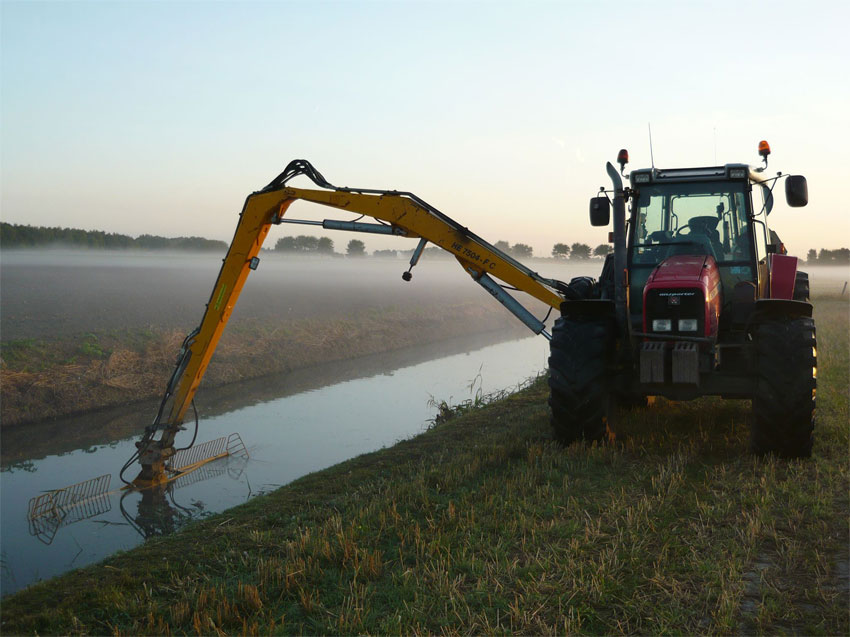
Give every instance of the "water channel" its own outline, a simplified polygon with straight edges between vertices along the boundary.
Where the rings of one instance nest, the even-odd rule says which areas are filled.
[[[286,484],[306,474],[411,437],[424,430],[437,411],[434,400],[457,404],[478,394],[513,388],[545,369],[549,344],[540,336],[497,342],[499,335],[483,335],[475,339],[456,339],[432,348],[417,348],[251,382],[213,392],[198,395],[201,414],[198,443],[239,432],[250,458],[229,457],[210,464],[174,483],[162,499],[143,498],[139,493],[119,491],[118,471],[134,450],[134,443],[152,413],[152,405],[133,406],[134,416],[122,412],[99,414],[38,425],[3,434],[3,465],[0,477],[0,534],[3,595],[141,544],[145,538],[172,532],[190,520],[219,512]],[[30,499],[44,492],[108,474],[111,492],[61,519],[49,517],[34,525],[27,516]],[[181,446],[189,442],[192,427],[176,442]],[[62,436],[63,431],[80,435]]]

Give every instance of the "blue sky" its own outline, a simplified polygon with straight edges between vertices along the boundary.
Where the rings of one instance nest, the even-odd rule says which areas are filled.
[[[770,169],[807,175],[811,205],[801,210],[778,205],[770,220],[793,253],[850,245],[850,221],[843,191],[850,99],[847,3],[835,2],[419,2],[2,2],[2,7],[2,92],[0,96],[0,216],[5,222],[90,228],[130,234],[198,235],[229,240],[245,195],[265,185],[291,158],[308,158],[330,181],[339,185],[411,190],[488,239],[532,244],[537,254],[547,254],[554,242],[604,243],[607,231],[589,227],[586,202],[605,181],[604,164],[628,147],[634,168],[649,165],[647,122],[652,124],[656,166],[710,165],[736,161],[757,163],[756,143],[766,138],[773,148]],[[413,247],[405,241],[366,237],[368,248]],[[329,234],[340,250],[351,235]]]

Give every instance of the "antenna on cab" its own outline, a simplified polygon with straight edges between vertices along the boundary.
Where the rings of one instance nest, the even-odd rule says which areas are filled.
[[[653,172],[655,169],[654,162],[653,149],[651,131],[651,125],[648,121],[648,127],[649,139],[651,159],[651,165]]]

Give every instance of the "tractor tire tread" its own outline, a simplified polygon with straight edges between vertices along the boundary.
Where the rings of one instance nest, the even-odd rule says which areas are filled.
[[[751,450],[757,454],[771,453],[784,458],[810,457],[812,450],[816,396],[816,334],[814,320],[806,317],[767,320],[756,327],[754,335],[757,361],[756,389],[753,398],[753,421],[751,429]]]
[[[808,274],[805,272],[797,271],[795,278],[795,283],[792,298],[797,301],[809,301],[810,291],[810,287]]]
[[[589,442],[602,440],[606,433],[607,385],[607,363],[611,338],[611,332],[608,323],[588,320],[569,320],[560,317],[554,326],[550,343],[549,374],[551,421],[554,437],[562,444],[567,445],[582,439]]]

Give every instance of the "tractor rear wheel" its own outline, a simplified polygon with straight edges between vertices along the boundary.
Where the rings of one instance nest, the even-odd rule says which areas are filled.
[[[758,325],[753,333],[757,356],[757,374],[756,389],[753,398],[753,420],[751,430],[751,450],[758,454],[771,453],[784,458],[810,457],[812,449],[816,386],[816,335],[814,319],[805,317],[770,319]]]
[[[802,301],[809,301],[810,290],[808,273],[797,271],[795,278],[795,284],[793,292],[793,300]]]
[[[555,439],[565,446],[582,439],[589,442],[603,440],[607,430],[607,416],[609,389],[607,364],[610,357],[612,338],[612,331],[609,320],[587,319],[576,319],[561,317],[555,323],[550,344],[549,373],[551,423]]]

